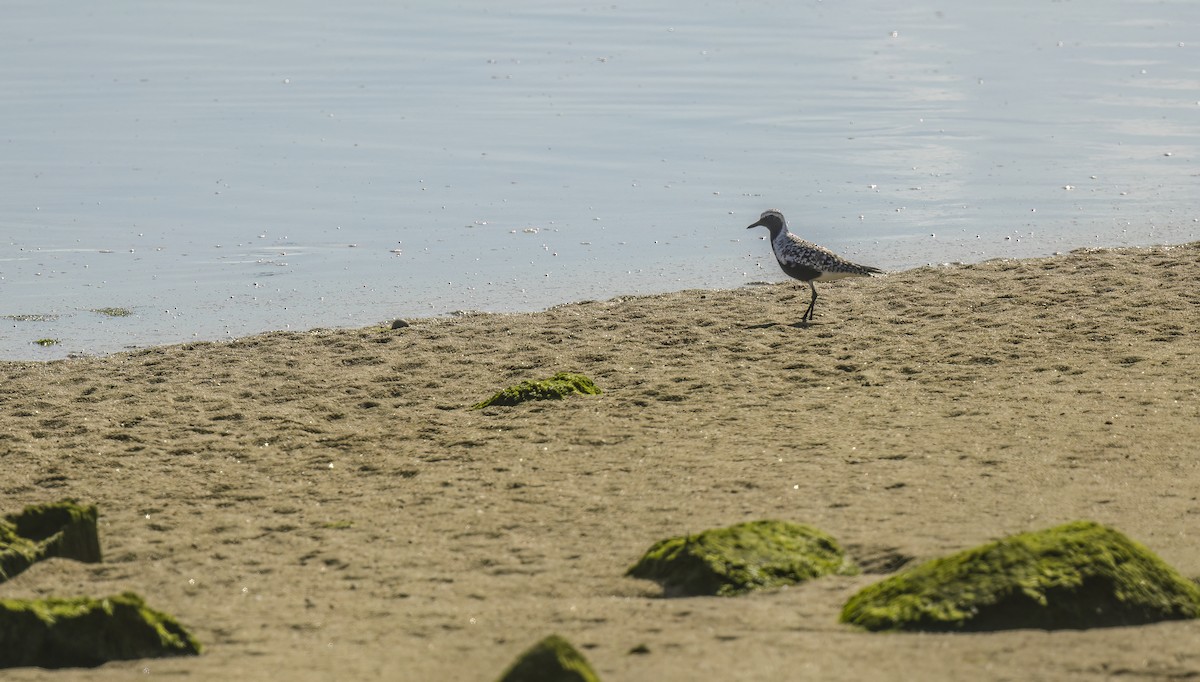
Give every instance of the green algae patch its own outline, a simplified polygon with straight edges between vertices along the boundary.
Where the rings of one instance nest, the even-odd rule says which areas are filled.
[[[60,340],[53,338],[44,338],[42,339],[38,339],[32,342],[35,344],[43,347],[47,347],[60,344]]]
[[[707,530],[695,535],[670,538],[656,542],[626,574],[630,576],[658,581],[667,597],[708,595],[733,596],[760,589],[770,589],[798,583],[829,574],[854,574],[858,571],[846,558],[843,550],[834,538],[810,526],[781,521],[761,520],[739,524],[725,528]]]
[[[526,381],[503,390],[488,399],[473,405],[471,409],[480,409],[494,405],[509,406],[532,400],[563,399],[572,394],[597,395],[603,392],[585,375],[566,372],[561,372],[545,380],[539,381]]]
[[[139,595],[129,592],[106,598],[52,598],[33,600],[0,599],[0,668],[27,666],[50,668],[97,666],[108,661],[199,654],[202,647],[174,618],[147,606]]]
[[[863,589],[845,604],[840,620],[871,630],[981,631],[1022,628],[1069,629],[1131,625],[1200,617],[1200,589],[1139,543],[1110,528],[1088,521],[1079,521],[1045,530],[1015,535],[979,547],[934,560]]]
[[[97,529],[97,508],[93,505],[82,505],[73,500],[64,500],[56,503],[26,507],[22,512],[0,518],[0,584],[22,572],[38,561],[53,557],[68,558],[87,563],[95,563],[102,560]]]
[[[132,315],[133,313],[130,309],[117,307],[105,307],[103,308],[92,309],[92,312],[112,317],[127,317]]]
[[[599,678],[581,653],[565,639],[556,635],[550,635],[523,653],[501,677],[499,682],[599,682]]]

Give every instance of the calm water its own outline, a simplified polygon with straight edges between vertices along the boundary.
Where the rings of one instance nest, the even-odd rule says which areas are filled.
[[[867,264],[895,270],[927,263],[1045,255],[1077,247],[1176,243],[1200,239],[1200,2],[1020,0],[1011,3],[769,2],[516,3],[270,2],[108,2],[83,13],[46,2],[9,0],[0,30],[0,358],[46,358],[198,339],[219,339],[273,329],[348,326],[463,310],[531,310],[573,300],[783,279],[759,231],[742,230],[768,206],[783,209],[796,232]],[[134,315],[118,318],[91,311],[127,307]],[[43,337],[62,341],[49,349],[32,344]]]

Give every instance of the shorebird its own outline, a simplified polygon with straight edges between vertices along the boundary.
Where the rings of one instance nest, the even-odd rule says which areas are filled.
[[[800,322],[812,321],[817,294],[814,282],[854,276],[868,276],[881,273],[877,268],[855,264],[835,254],[826,248],[810,242],[790,233],[786,220],[781,212],[775,209],[770,209],[762,213],[758,221],[748,226],[747,229],[763,226],[769,229],[772,248],[782,270],[792,278],[808,283],[812,292],[811,300]]]

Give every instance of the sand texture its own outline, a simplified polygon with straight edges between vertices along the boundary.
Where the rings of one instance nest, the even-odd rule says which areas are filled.
[[[226,343],[199,343],[50,363],[0,363],[1,514],[70,496],[99,506],[103,564],[48,559],[0,587],[0,597],[103,595],[132,590],[176,618],[206,646],[201,657],[111,663],[94,670],[4,670],[4,680],[124,680],[144,670],[175,680],[496,680],[518,654],[553,632],[579,647],[603,680],[914,680],[1189,679],[1200,676],[1200,621],[1077,631],[1022,630],[967,634],[871,634],[837,623],[846,599],[906,561],[929,559],[1015,533],[1084,518],[1107,524],[1138,540],[1190,578],[1200,571],[1200,242],[1176,247],[1081,251],[1053,258],[922,269],[820,285],[815,324],[795,327],[809,291],[792,283],[573,304],[536,313],[411,320],[408,327],[268,334]],[[748,596],[663,599],[658,586],[623,573],[659,539],[760,518],[810,524],[835,536],[866,571]],[[468,407],[510,385],[563,371],[584,373],[604,394],[475,410]]]

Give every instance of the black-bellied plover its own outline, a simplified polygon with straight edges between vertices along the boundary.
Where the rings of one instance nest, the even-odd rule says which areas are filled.
[[[758,221],[748,226],[747,229],[763,226],[768,228],[774,253],[782,270],[791,277],[809,284],[812,294],[809,306],[800,320],[806,323],[812,320],[817,294],[814,282],[854,276],[868,276],[883,272],[877,268],[855,264],[818,245],[790,233],[786,220],[780,210],[770,209],[762,213]]]

